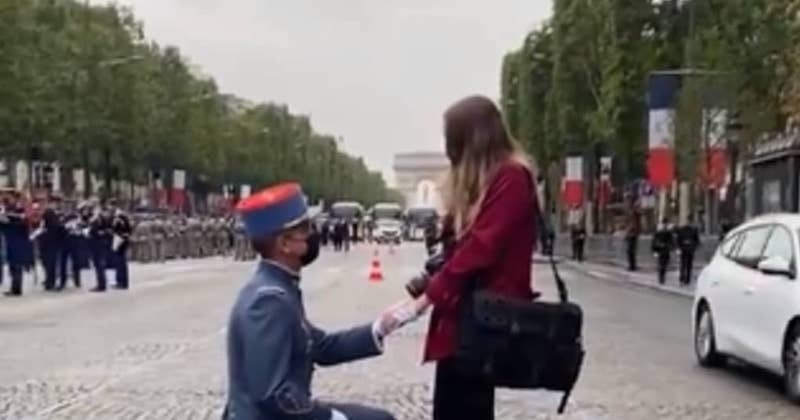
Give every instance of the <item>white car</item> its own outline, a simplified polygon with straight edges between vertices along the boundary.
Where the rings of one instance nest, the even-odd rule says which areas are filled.
[[[403,224],[399,221],[390,219],[381,219],[376,221],[373,236],[374,240],[380,243],[390,243],[401,244]]]
[[[800,260],[800,214],[774,214],[758,217],[738,227],[727,234],[710,263],[699,274],[693,308],[693,322],[694,350],[700,364],[707,367],[723,365],[728,355],[784,376],[787,396],[796,402],[800,402],[800,278],[797,273]]]

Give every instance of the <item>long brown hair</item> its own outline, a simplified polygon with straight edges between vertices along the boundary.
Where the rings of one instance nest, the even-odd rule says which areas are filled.
[[[515,140],[509,135],[498,107],[489,99],[483,96],[470,96],[455,103],[444,113],[444,131],[446,152],[451,164],[443,192],[447,212],[451,218],[456,235],[460,236],[470,225],[478,209],[484,194],[495,172],[501,165],[509,160],[514,160],[530,169],[533,177],[534,171],[529,159]]]

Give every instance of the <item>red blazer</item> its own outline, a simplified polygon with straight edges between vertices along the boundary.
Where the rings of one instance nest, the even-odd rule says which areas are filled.
[[[457,329],[459,313],[459,304],[468,280],[479,273],[483,288],[510,297],[533,299],[531,279],[532,258],[536,241],[535,213],[536,209],[536,189],[529,170],[517,162],[509,162],[499,169],[488,188],[480,208],[471,227],[457,242],[445,265],[431,280],[425,292],[434,305],[427,337],[424,356],[425,361],[441,360],[453,355],[457,347]]]

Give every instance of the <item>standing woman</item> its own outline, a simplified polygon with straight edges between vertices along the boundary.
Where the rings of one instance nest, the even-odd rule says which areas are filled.
[[[531,271],[536,232],[534,215],[537,210],[534,175],[529,161],[508,133],[499,110],[490,99],[480,96],[472,96],[457,102],[444,115],[445,149],[451,165],[444,196],[449,226],[443,228],[454,233],[454,241],[445,251],[447,259],[441,270],[431,277],[423,294],[413,302],[418,314],[433,305],[424,355],[425,361],[436,361],[433,420],[494,420],[494,386],[481,375],[462,370],[455,358],[458,342],[459,307],[467,292],[468,282],[476,278],[479,287],[503,296],[532,300],[534,296],[531,283]]]

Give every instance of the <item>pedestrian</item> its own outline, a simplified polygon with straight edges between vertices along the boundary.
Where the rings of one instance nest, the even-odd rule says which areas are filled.
[[[314,262],[319,252],[319,237],[311,234],[306,205],[299,184],[283,184],[253,195],[240,202],[237,208],[242,214],[247,235],[261,259],[254,275],[240,291],[230,315],[227,340],[228,372],[228,396],[223,420],[292,419],[349,420],[394,420],[393,416],[384,410],[350,404],[324,404],[313,400],[310,385],[315,365],[333,365],[379,355],[383,349],[383,338],[400,324],[392,309],[386,311],[375,321],[340,333],[327,333],[317,328],[307,319],[299,286],[303,268]]]
[[[638,240],[641,233],[641,216],[635,199],[631,198],[630,206],[627,217],[627,226],[625,236],[627,263],[628,261],[628,270],[634,272],[638,270],[637,258],[638,250]]]
[[[699,229],[693,223],[692,216],[688,215],[685,224],[677,229],[676,235],[680,256],[679,278],[681,286],[686,286],[690,284],[692,279],[692,275],[694,258],[695,253],[700,244]]]
[[[585,222],[581,210],[577,205],[573,210],[571,215],[570,234],[572,249],[572,259],[581,263],[584,259],[584,252],[586,236]]]
[[[667,271],[669,266],[672,252],[675,247],[675,240],[674,229],[670,224],[668,219],[664,217],[653,236],[652,243],[652,250],[657,263],[658,281],[661,285],[665,284]]]
[[[534,170],[519,146],[510,138],[498,107],[487,97],[473,96],[458,102],[445,113],[445,150],[450,163],[449,176],[445,191],[447,215],[443,232],[453,232],[453,239],[445,254],[449,256],[440,270],[429,279],[427,286],[413,302],[413,313],[420,314],[429,306],[433,306],[423,360],[436,363],[433,408],[433,420],[480,420],[495,419],[495,392],[492,380],[478,369],[465,369],[457,355],[460,308],[467,297],[467,283],[480,278],[482,289],[509,299],[532,300],[535,296],[533,291],[530,266],[537,235],[535,215],[538,210]]]

